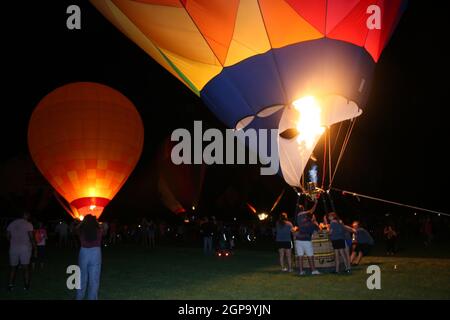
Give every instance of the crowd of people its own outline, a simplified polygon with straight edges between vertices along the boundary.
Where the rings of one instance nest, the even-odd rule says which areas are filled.
[[[79,249],[79,265],[81,272],[81,286],[76,295],[76,299],[97,299],[101,267],[101,248],[123,243],[139,244],[150,249],[155,248],[157,239],[178,242],[190,239],[203,239],[205,254],[209,254],[220,248],[234,249],[234,239],[240,234],[243,239],[252,229],[245,225],[229,224],[218,221],[214,217],[201,219],[195,223],[187,225],[186,221],[174,224],[169,224],[165,222],[156,223],[152,220],[144,217],[136,223],[128,224],[121,224],[117,219],[99,222],[94,216],[86,215],[82,221],[74,220],[69,223],[63,220],[48,223],[46,227],[43,222],[37,221],[32,222],[30,213],[25,212],[21,217],[13,220],[7,225],[6,233],[9,244],[9,254],[10,270],[8,286],[8,290],[12,291],[16,286],[16,277],[19,270],[23,270],[24,285],[23,290],[30,290],[30,273],[38,268],[40,270],[44,269],[47,254],[46,248],[50,236],[53,241],[54,245],[61,249]]]
[[[351,273],[351,267],[360,263],[363,257],[369,254],[371,248],[374,244],[374,240],[370,233],[360,225],[359,221],[354,221],[351,226],[345,224],[335,212],[330,212],[323,217],[323,222],[319,224],[314,213],[317,206],[317,200],[310,210],[306,210],[303,205],[299,205],[295,216],[294,223],[290,222],[286,213],[281,213],[280,217],[276,224],[276,235],[275,239],[277,244],[281,269],[284,272],[293,272],[292,253],[293,242],[294,244],[295,254],[299,275],[305,275],[303,268],[303,259],[306,255],[311,271],[312,276],[320,274],[315,265],[312,238],[314,233],[320,230],[326,230],[334,252],[335,269],[333,273],[340,273],[341,263],[343,264],[345,273]],[[389,248],[389,253],[394,252],[395,239],[397,236],[391,224],[385,232],[387,241]]]
[[[302,262],[305,255],[313,276],[321,273],[316,267],[314,259],[315,254],[312,239],[315,232],[326,231],[334,251],[335,268],[334,273],[351,273],[352,266],[360,264],[363,257],[369,254],[374,243],[372,235],[356,221],[349,225],[344,223],[334,211],[323,216],[322,223],[318,221],[315,214],[317,202],[308,210],[302,205],[298,206],[294,219],[290,221],[286,213],[281,213],[277,222],[273,226],[268,222],[237,222],[235,217],[229,222],[219,221],[214,216],[182,221],[170,224],[163,221],[158,223],[144,217],[137,222],[129,224],[121,224],[117,219],[99,222],[94,216],[88,215],[82,221],[74,220],[69,223],[63,220],[46,224],[36,220],[32,225],[30,213],[26,213],[8,224],[6,232],[9,243],[9,253],[10,269],[8,290],[14,290],[18,269],[23,270],[24,290],[30,290],[30,271],[44,269],[47,255],[46,248],[49,238],[53,239],[56,246],[60,248],[71,248],[79,250],[79,266],[81,270],[81,287],[77,292],[77,299],[97,299],[101,269],[101,248],[122,243],[135,243],[151,249],[156,247],[156,242],[166,240],[181,242],[202,240],[204,255],[211,255],[220,250],[233,251],[238,243],[247,242],[255,242],[256,237],[271,240],[275,239],[279,254],[279,263],[283,272],[292,272],[296,264],[299,275],[306,275]],[[398,251],[397,244],[400,233],[392,223],[387,223],[382,231],[386,244],[386,255],[393,255]],[[424,237],[424,245],[429,246],[433,240],[433,225],[431,219],[427,218],[423,222],[421,230]],[[291,259],[293,246],[295,259]]]

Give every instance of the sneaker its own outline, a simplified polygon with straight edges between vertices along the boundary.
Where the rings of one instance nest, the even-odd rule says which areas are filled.
[[[9,284],[7,290],[10,292],[12,292],[15,286],[11,284]]]
[[[30,287],[30,285],[25,285],[24,287],[24,291],[29,291]]]
[[[346,269],[345,272],[347,274],[351,274],[351,269]]]
[[[305,271],[302,271],[301,273],[300,271],[298,275],[300,276],[304,276],[306,274]]]
[[[320,275],[321,274],[318,270],[314,270],[313,272],[312,270],[312,275]]]
[[[282,268],[281,272],[282,271],[283,272],[287,272],[289,270],[286,268]]]

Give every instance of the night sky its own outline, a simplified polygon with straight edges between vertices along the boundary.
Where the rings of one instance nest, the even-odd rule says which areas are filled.
[[[157,152],[162,142],[175,128],[192,126],[193,120],[202,120],[210,127],[225,128],[192,92],[151,59],[148,55],[123,35],[86,1],[29,1],[29,3],[10,1],[2,4],[2,72],[1,151],[0,166],[11,159],[27,156],[27,127],[32,111],[42,97],[54,89],[69,82],[88,81],[103,83],[121,91],[133,102],[141,114],[145,128],[145,141],[143,154],[136,170],[105,212],[105,216],[169,215],[158,199],[154,184],[156,173],[154,163]],[[409,6],[378,64],[369,102],[357,123],[334,185],[344,189],[437,210],[449,212],[447,182],[449,175],[447,152],[448,146],[448,132],[445,127],[448,104],[448,53],[444,42],[448,37],[446,11],[427,1],[410,1]],[[295,202],[295,193],[278,177],[259,177],[257,166],[214,166],[207,168],[200,204],[203,212],[226,215],[249,214],[244,205],[246,200],[262,208],[269,208],[284,187],[287,191],[277,211],[284,209],[292,213]],[[363,200],[359,202],[352,198],[342,199],[342,195],[334,194],[340,211],[351,210],[360,214],[367,212],[383,215],[388,212],[408,215],[413,211]],[[66,26],[66,7],[71,4],[79,4],[82,11],[82,30],[68,30]],[[0,216],[11,215],[3,209]]]

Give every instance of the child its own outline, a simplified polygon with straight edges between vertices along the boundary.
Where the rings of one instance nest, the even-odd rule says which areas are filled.
[[[45,260],[45,251],[46,241],[48,238],[47,236],[47,232],[42,222],[39,222],[37,228],[34,232],[35,239],[37,247],[36,253],[35,257],[36,259],[32,266],[34,270],[35,266],[35,263],[39,263],[40,267],[40,269],[43,269]]]

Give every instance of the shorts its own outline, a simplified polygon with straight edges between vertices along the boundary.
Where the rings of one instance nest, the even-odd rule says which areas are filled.
[[[334,240],[330,241],[332,242],[333,249],[337,250],[341,249],[345,249],[346,247],[346,243],[344,239],[340,239],[338,240]]]
[[[314,255],[313,246],[311,241],[307,241],[295,240],[295,250],[296,256],[303,256],[305,255],[309,257],[313,257]]]
[[[20,247],[11,247],[9,253],[10,262],[10,266],[18,266],[19,264],[24,265],[29,265],[32,253],[32,247],[22,246]]]
[[[43,262],[44,261],[46,257],[45,252],[45,246],[37,246],[37,260],[41,262]]]
[[[350,249],[352,248],[352,239],[347,239],[349,240],[345,240],[346,247]]]
[[[357,253],[362,252],[364,256],[368,255],[370,251],[371,247],[369,244],[365,243],[360,243],[362,244],[356,244],[355,251]]]
[[[277,248],[280,249],[292,249],[292,242],[290,241],[277,241],[276,244],[277,244]]]

